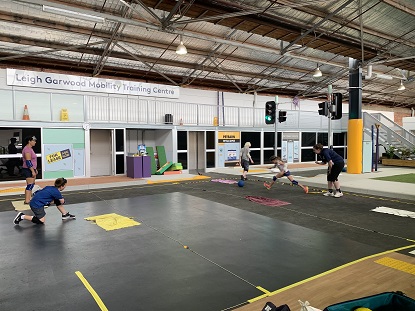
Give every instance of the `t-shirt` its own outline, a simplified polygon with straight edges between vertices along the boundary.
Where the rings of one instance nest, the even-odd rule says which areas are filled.
[[[250,149],[247,147],[243,147],[240,152],[240,156],[242,160],[244,160],[249,161],[249,157],[248,156],[250,152]]]
[[[37,157],[35,153],[31,147],[25,146],[22,151],[23,163],[23,168],[28,168],[26,162],[25,154],[28,153],[30,153],[31,157],[31,161],[33,166],[33,169],[37,169]]]
[[[286,172],[290,171],[288,169],[288,165],[287,163],[284,163],[280,164],[275,164],[274,167],[279,169],[280,172]]]
[[[331,159],[333,163],[343,163],[344,161],[344,159],[334,151],[331,149],[323,148],[320,154],[321,158],[322,156],[322,162],[324,163],[328,163]]]
[[[47,186],[42,189],[36,192],[35,193],[30,202],[30,206],[34,208],[40,208],[50,203],[56,199],[62,199],[63,197],[59,189],[53,186]]]

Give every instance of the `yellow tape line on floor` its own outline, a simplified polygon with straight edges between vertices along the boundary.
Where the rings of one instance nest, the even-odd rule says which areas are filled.
[[[24,189],[26,188],[22,187],[20,188],[8,188],[0,189],[0,193],[18,192],[20,192],[24,193]]]
[[[90,293],[100,308],[100,309],[104,311],[108,311],[107,307],[105,305],[98,295],[89,283],[84,277],[80,271],[76,271],[75,273],[87,289]]]

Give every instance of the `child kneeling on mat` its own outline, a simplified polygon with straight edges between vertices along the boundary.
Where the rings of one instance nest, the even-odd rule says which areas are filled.
[[[29,204],[34,216],[26,215],[20,211],[14,220],[14,224],[17,225],[23,220],[27,220],[32,222],[36,224],[45,224],[45,212],[44,207],[54,203],[62,215],[62,220],[75,219],[75,215],[72,215],[64,209],[63,205],[65,201],[61,193],[61,191],[65,189],[67,182],[66,178],[59,178],[55,180],[54,186],[47,186],[40,190],[35,193],[31,200]]]
[[[303,189],[305,193],[308,193],[308,187],[302,185],[295,180],[288,169],[288,165],[279,157],[278,157],[274,155],[270,157],[270,161],[274,164],[274,168],[278,168],[279,172],[279,173],[274,176],[272,182],[268,184],[268,183],[264,182],[264,186],[269,190],[278,178],[280,178],[284,176],[288,178],[291,182],[293,185],[297,185]]]

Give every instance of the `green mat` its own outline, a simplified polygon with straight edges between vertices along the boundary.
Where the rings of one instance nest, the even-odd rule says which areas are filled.
[[[410,173],[408,174],[394,175],[392,176],[380,177],[375,178],[373,179],[382,180],[395,182],[414,183],[415,183],[415,175],[414,173]]]
[[[146,147],[146,151],[151,160],[151,174],[154,175],[156,173],[157,169],[157,167],[155,159],[153,147]]]
[[[160,168],[164,166],[167,162],[166,154],[164,146],[156,146],[157,156],[158,154],[158,159],[159,163],[158,163]]]
[[[162,175],[168,168],[172,166],[173,163],[172,162],[169,162],[165,163],[158,171],[157,169],[156,175]]]

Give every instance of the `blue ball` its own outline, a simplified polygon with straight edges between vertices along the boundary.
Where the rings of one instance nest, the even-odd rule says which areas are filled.
[[[238,182],[238,186],[241,187],[245,186],[244,185],[244,181],[243,180],[239,180]]]

